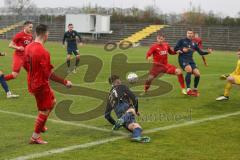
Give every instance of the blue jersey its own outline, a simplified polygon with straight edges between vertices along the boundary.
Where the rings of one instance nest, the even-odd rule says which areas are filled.
[[[193,61],[193,54],[196,50],[200,55],[205,55],[209,53],[207,52],[205,52],[200,49],[197,44],[192,41],[191,39],[186,38],[179,40],[174,49],[176,51],[180,50],[181,51],[184,53],[179,54],[179,59],[186,61]],[[187,52],[183,52],[183,48],[189,48],[189,51]]]
[[[67,42],[67,48],[71,48],[70,49],[72,48],[76,50],[77,48],[77,38],[76,40],[77,36],[81,42],[81,38],[77,31],[74,30],[70,31],[72,32],[68,31],[64,33],[63,41],[63,45],[64,45],[66,40]]]

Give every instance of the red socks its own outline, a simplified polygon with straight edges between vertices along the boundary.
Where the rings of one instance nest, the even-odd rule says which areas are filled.
[[[39,113],[37,118],[35,122],[35,127],[34,132],[38,134],[40,134],[42,130],[43,126],[44,127],[48,117],[48,115],[46,115]]]
[[[144,91],[147,92],[150,87],[152,81],[150,80],[148,80],[145,82]]]
[[[5,81],[8,81],[14,79],[14,76],[11,74],[6,75],[4,77]]]
[[[178,80],[182,89],[186,87],[185,86],[183,74],[179,74],[181,75],[176,75],[178,76]]]

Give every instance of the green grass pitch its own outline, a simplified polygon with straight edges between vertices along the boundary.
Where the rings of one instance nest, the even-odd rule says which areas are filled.
[[[4,91],[0,89],[0,159],[12,159],[23,156],[36,155],[35,159],[49,159],[53,160],[66,159],[97,160],[95,159],[118,160],[150,160],[154,159],[165,160],[232,160],[240,159],[240,118],[239,114],[234,116],[224,117],[215,120],[183,126],[178,124],[188,123],[190,119],[157,119],[147,116],[160,114],[191,116],[191,121],[239,112],[240,110],[239,100],[240,92],[238,86],[234,86],[232,90],[230,100],[226,102],[216,102],[215,98],[223,93],[224,81],[219,80],[220,75],[226,73],[231,73],[234,69],[237,61],[237,57],[234,52],[226,51],[216,51],[211,55],[207,56],[208,67],[204,66],[200,56],[196,52],[195,59],[202,74],[199,88],[201,96],[196,98],[181,95],[176,76],[164,75],[161,79],[168,82],[173,86],[173,90],[166,94],[157,97],[139,98],[139,105],[142,118],[140,123],[145,131],[166,126],[177,125],[175,128],[165,129],[146,134],[152,138],[152,142],[148,144],[141,144],[130,142],[129,138],[114,139],[122,135],[110,132],[111,127],[105,119],[101,117],[87,121],[79,122],[60,123],[53,111],[47,124],[49,131],[41,136],[50,143],[46,145],[29,145],[28,142],[33,130],[35,118],[30,116],[35,116],[37,112],[34,97],[28,93],[26,79],[26,72],[22,70],[20,76],[15,80],[8,82],[12,92],[19,94],[21,98],[12,100],[6,99]],[[108,77],[111,69],[111,60],[114,54],[122,53],[128,55],[128,63],[141,62],[145,62],[145,54],[148,48],[146,47],[140,47],[123,50],[117,49],[111,52],[105,52],[103,45],[95,45],[87,44],[80,48],[81,55],[92,55],[100,58],[103,62],[103,67],[94,83],[87,83],[83,80],[86,70],[86,66],[80,67],[77,74],[71,74],[67,77],[75,84],[108,92],[110,87],[107,82]],[[67,95],[55,92],[57,101],[68,99],[75,101],[70,109],[72,113],[79,113],[88,111],[96,107],[101,101],[92,97]],[[49,42],[46,45],[51,54],[52,62],[56,68],[64,63],[66,54],[60,43]],[[0,50],[9,53],[4,57],[0,57],[0,69],[7,73],[11,73],[11,68],[12,50],[7,47],[9,42],[1,40],[0,45]],[[177,56],[169,56],[170,63],[177,65]],[[123,128],[119,132],[128,133]],[[93,128],[87,128],[83,126],[90,126]],[[58,151],[54,155],[52,151]],[[137,87],[138,90],[144,87]],[[101,131],[101,129],[106,129],[106,131]],[[35,158],[31,156],[27,158]]]

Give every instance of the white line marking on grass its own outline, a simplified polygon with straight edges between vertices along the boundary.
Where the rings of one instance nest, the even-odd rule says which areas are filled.
[[[129,134],[122,132],[114,132],[111,130],[97,127],[83,124],[79,123],[77,123],[66,121],[52,119],[48,119],[48,122],[50,122],[62,124],[73,126],[76,126],[84,128],[91,129],[99,131],[107,132],[110,133],[110,132],[115,133],[119,135],[129,135]],[[14,115],[19,117],[23,117],[27,118],[36,119],[36,116],[22,113],[12,112],[8,111],[0,110],[0,113],[8,114],[10,115]]]
[[[70,146],[62,148],[55,149],[47,151],[41,153],[37,153],[24,156],[21,156],[10,160],[25,160],[37,158],[45,157],[50,155],[63,153],[68,151],[72,151],[78,149],[88,148],[90,147],[99,145],[104,144],[109,142],[113,142],[127,137],[128,136],[118,136],[118,137],[107,139],[101,140],[83,144]],[[179,124],[175,124],[167,126],[157,128],[148,130],[145,132],[143,133],[154,133],[160,131],[164,131],[176,128],[178,128],[192,125],[205,122],[212,121],[229,117],[233,116],[240,115],[240,111],[237,111],[237,112],[226,114],[213,116],[208,118],[205,118],[197,120],[187,122]]]
[[[117,137],[112,138],[108,139],[105,139],[97,141],[87,143],[78,145],[71,146],[63,148],[57,149],[52,150],[43,152],[41,153],[33,154],[25,156],[18,157],[11,160],[24,160],[37,158],[44,157],[51,155],[65,152],[70,151],[77,149],[82,149],[98,145],[103,144],[125,138],[125,136],[119,136]]]
[[[207,118],[205,118],[197,120],[189,121],[184,123],[172,125],[156,128],[148,130],[145,132],[143,133],[145,134],[154,133],[160,131],[168,130],[170,129],[182,127],[192,125],[201,123],[209,121],[212,121],[225,118],[232,116],[240,115],[240,111],[236,112],[227,114],[219,115]]]

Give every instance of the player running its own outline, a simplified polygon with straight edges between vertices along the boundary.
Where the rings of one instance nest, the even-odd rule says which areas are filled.
[[[112,86],[111,90],[110,91],[107,103],[107,105],[105,113],[105,118],[113,125],[113,130],[117,130],[121,127],[123,126],[127,129],[132,132],[132,141],[145,143],[150,142],[150,138],[148,137],[142,137],[141,134],[142,130],[141,126],[137,123],[136,122],[135,118],[138,114],[139,116],[138,107],[138,102],[137,98],[128,88],[128,87],[122,84],[120,79],[118,75],[114,75],[109,78],[109,82]],[[113,118],[112,119],[111,113],[112,110],[114,110],[118,119],[116,122]]]
[[[194,34],[192,29],[188,29],[187,32],[187,37],[178,41],[178,42],[174,49],[178,54],[179,52],[179,63],[182,69],[187,72],[185,77],[185,81],[187,86],[187,94],[191,96],[199,96],[198,87],[198,86],[200,79],[200,73],[198,69],[196,64],[193,59],[193,55],[194,51],[196,51],[201,55],[206,55],[211,53],[212,51],[212,49],[208,49],[208,51],[204,51],[199,48],[197,44],[192,41]],[[194,82],[194,89],[192,90],[190,86],[191,86],[191,76],[193,73],[195,77]]]
[[[30,93],[34,95],[37,103],[38,111],[38,115],[35,122],[35,128],[29,144],[46,144],[47,142],[42,140],[40,136],[41,132],[45,132],[47,129],[45,126],[46,121],[56,102],[54,94],[51,88],[49,83],[49,79],[65,85],[65,86],[70,87],[72,86],[71,82],[58,77],[52,71],[53,67],[51,64],[49,52],[43,47],[48,38],[48,29],[46,25],[41,24],[36,27],[36,37],[35,41],[27,46],[25,51],[26,55],[26,67],[28,75],[28,89]]]
[[[226,83],[223,96],[221,96],[215,99],[218,101],[229,100],[230,91],[232,87],[233,83],[234,84],[240,85],[240,50],[238,53],[237,51],[238,59],[238,60],[236,68],[230,75],[223,75],[222,74],[221,79],[227,80],[227,83]]]
[[[12,94],[9,89],[9,88],[4,78],[4,75],[2,71],[0,69],[0,82],[2,87],[6,93],[8,99],[9,98],[16,98],[20,96],[18,95]],[[5,56],[5,53],[1,52],[0,51],[0,56]]]
[[[182,91],[183,94],[186,94],[185,86],[183,77],[182,70],[178,68],[173,65],[168,63],[168,54],[169,54],[173,55],[177,53],[171,48],[167,42],[165,42],[165,36],[161,34],[158,34],[157,37],[157,43],[153,44],[148,51],[146,55],[146,58],[150,63],[153,56],[153,65],[150,71],[149,70],[149,74],[148,78],[145,83],[144,93],[141,94],[147,93],[147,92],[150,87],[151,84],[154,79],[155,78],[160,74],[167,73],[165,74],[177,75]]]
[[[198,33],[194,33],[194,39],[193,37],[192,41],[197,44],[200,49],[203,49],[202,40],[199,36],[199,34]],[[208,65],[206,61],[206,59],[204,55],[202,55],[202,59],[203,61],[205,66],[209,66]]]
[[[23,68],[24,66],[25,48],[28,44],[32,42],[33,38],[32,33],[33,25],[31,21],[27,21],[24,23],[24,27],[23,31],[20,32],[16,34],[12,40],[9,45],[9,47],[15,49],[15,51],[13,55],[12,72],[11,74],[5,76],[5,79],[6,81],[14,79],[19,75],[22,66]]]
[[[75,67],[73,71],[73,73],[76,73],[77,70],[76,70],[79,64],[80,60],[80,56],[79,51],[77,45],[77,38],[79,38],[80,45],[82,45],[82,40],[80,36],[77,31],[73,30],[73,24],[69,24],[68,27],[68,31],[64,33],[63,42],[63,46],[65,49],[65,41],[67,41],[67,62],[68,72],[70,72],[70,64],[71,56],[73,53],[76,57]]]

